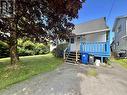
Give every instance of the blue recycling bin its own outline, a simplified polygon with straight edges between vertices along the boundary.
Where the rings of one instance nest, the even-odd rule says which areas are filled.
[[[81,60],[83,64],[87,64],[88,62],[89,57],[88,53],[82,53],[81,58]]]

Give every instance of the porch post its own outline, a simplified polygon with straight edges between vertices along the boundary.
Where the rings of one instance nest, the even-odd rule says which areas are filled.
[[[80,52],[81,54],[83,50],[82,45],[82,35],[80,35]]]
[[[76,42],[75,40],[76,44],[76,64],[78,61],[78,57],[77,52],[78,54],[77,45],[77,35],[76,38]]]
[[[69,39],[68,50],[70,53],[71,41],[71,36]]]
[[[103,65],[103,57],[101,57],[101,62]]]
[[[110,30],[108,33],[108,37],[107,46],[107,51],[109,55],[110,53]]]

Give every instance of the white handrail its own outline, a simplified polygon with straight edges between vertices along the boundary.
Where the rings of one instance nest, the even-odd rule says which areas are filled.
[[[64,61],[66,59],[66,55],[65,55],[68,48],[68,46],[64,51]]]

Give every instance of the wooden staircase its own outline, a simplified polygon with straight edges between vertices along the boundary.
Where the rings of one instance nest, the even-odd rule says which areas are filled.
[[[76,55],[76,52],[66,52],[65,55],[65,62],[74,63],[80,63],[80,53],[78,51]],[[77,54],[77,59],[76,57]]]

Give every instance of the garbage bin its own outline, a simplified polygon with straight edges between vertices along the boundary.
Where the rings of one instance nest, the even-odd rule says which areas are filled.
[[[94,56],[93,55],[89,55],[89,64],[94,64]]]
[[[89,58],[88,53],[82,53],[81,59],[83,64],[87,64],[88,62],[88,56]]]

